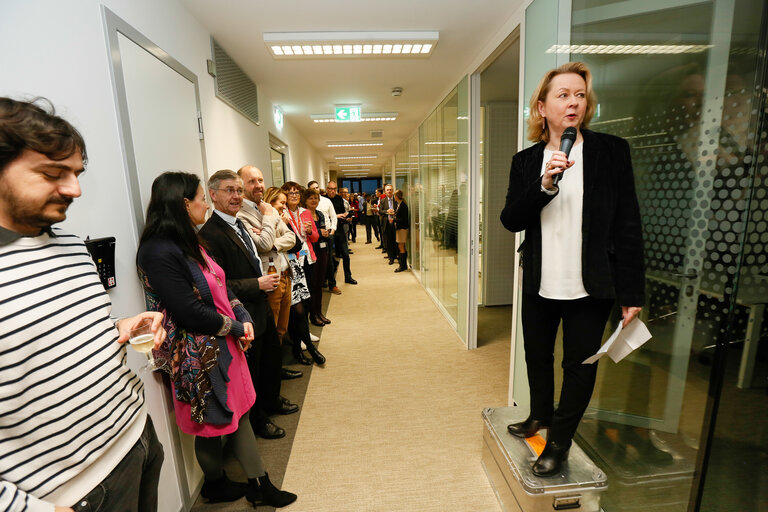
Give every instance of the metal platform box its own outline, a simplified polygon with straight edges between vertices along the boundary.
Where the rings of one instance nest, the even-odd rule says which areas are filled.
[[[600,495],[607,487],[607,477],[574,442],[571,448],[568,459],[564,464],[562,474],[544,478],[535,476],[530,469],[537,457],[526,441],[511,435],[507,431],[507,424],[525,421],[528,412],[518,407],[484,408],[482,415],[484,425],[483,436],[484,440],[482,462],[485,470],[504,512],[538,512],[575,509],[581,512],[600,512]]]

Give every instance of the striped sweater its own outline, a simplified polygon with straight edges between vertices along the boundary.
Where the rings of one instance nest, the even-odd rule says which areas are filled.
[[[142,381],[127,367],[125,347],[117,343],[118,333],[110,316],[111,302],[100,281],[94,264],[84,244],[78,237],[54,228],[52,234],[21,238],[0,247],[0,511],[53,511],[53,505],[72,506],[105,478],[139,439],[146,420]]]

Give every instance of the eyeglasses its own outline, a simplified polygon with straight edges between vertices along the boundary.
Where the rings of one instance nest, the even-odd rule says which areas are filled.
[[[337,187],[326,187],[326,190],[337,190]]]
[[[230,196],[235,195],[243,196],[245,191],[243,188],[237,188],[237,189],[230,187],[223,189],[213,189],[219,191],[220,191]]]
[[[300,192],[298,191],[289,191],[291,192],[287,192],[286,195],[294,196],[295,194],[296,196],[300,195]]]

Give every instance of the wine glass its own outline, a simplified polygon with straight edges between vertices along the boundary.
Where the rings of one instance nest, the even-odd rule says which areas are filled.
[[[154,371],[158,368],[152,354],[152,350],[154,346],[154,334],[151,329],[152,319],[146,317],[133,329],[130,332],[128,341],[131,347],[138,352],[146,355],[148,359],[147,363],[140,369],[143,371]]]

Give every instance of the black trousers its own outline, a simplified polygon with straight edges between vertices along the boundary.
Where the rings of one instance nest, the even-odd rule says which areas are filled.
[[[531,401],[531,417],[546,422],[551,421],[548,439],[560,444],[566,444],[570,442],[591,399],[597,372],[597,363],[586,365],[581,363],[600,348],[605,327],[614,301],[610,299],[596,299],[589,297],[571,300],[553,300],[530,294],[523,294],[521,316],[524,339],[524,346]],[[554,410],[554,345],[561,320],[563,328],[563,380],[558,408]]]
[[[346,232],[336,230],[338,231],[334,235],[334,248],[335,256],[342,260],[345,281],[352,278],[349,253]],[[334,263],[332,272],[328,277],[330,288],[336,286],[336,272],[338,265],[338,261],[333,257],[331,258]]]
[[[266,317],[265,330],[259,335],[255,337],[249,349],[246,353],[246,358],[256,393],[257,397],[254,405],[251,410],[250,417],[252,425],[258,425],[266,419],[268,410],[280,407],[282,352],[273,314],[269,305],[265,300]]]
[[[383,246],[386,248],[387,254],[390,260],[396,260],[399,252],[398,247],[396,243],[395,231],[394,224],[389,222],[388,220],[385,220],[386,223],[384,227],[383,238],[386,242]]]

